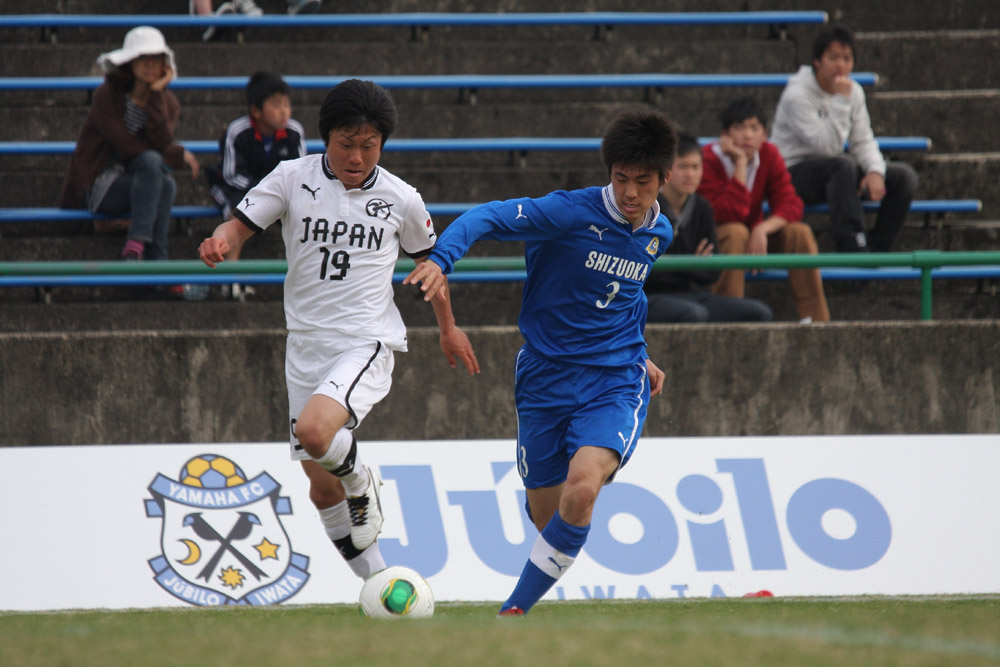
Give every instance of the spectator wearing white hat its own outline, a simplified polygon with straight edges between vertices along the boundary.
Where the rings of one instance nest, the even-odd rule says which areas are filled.
[[[66,208],[82,208],[116,217],[129,216],[131,221],[121,258],[131,260],[161,260],[167,258],[167,235],[176,186],[170,170],[189,167],[194,178],[198,177],[199,165],[195,157],[174,139],[174,127],[179,115],[179,102],[166,88],[176,74],[175,57],[158,29],[141,25],[126,33],[122,48],[100,55],[97,61],[106,73],[104,82],[94,91],[92,105],[79,135],[62,188],[59,205]]]

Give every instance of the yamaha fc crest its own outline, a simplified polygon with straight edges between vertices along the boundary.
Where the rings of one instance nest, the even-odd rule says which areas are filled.
[[[182,466],[177,481],[159,473],[148,488],[152,498],[145,501],[147,517],[162,518],[161,554],[149,560],[157,583],[169,593],[188,603],[203,606],[230,605],[266,605],[282,602],[297,593],[308,580],[308,557],[293,552],[288,535],[278,517],[292,513],[289,499],[280,495],[281,485],[264,471],[250,480],[231,459],[211,454],[202,454],[191,459]]]

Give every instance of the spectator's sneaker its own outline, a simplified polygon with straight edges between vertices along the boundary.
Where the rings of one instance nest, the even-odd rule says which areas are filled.
[[[351,523],[350,529],[352,541],[356,549],[363,550],[370,546],[376,539],[382,527],[383,519],[380,503],[379,491],[382,481],[378,473],[368,466],[364,466],[364,470],[368,477],[369,483],[367,490],[360,496],[349,496],[347,500]]]
[[[321,4],[321,0],[289,0],[287,10],[290,15],[315,13],[319,8]]]
[[[258,6],[254,0],[232,0],[232,3],[238,13],[248,16],[256,17],[263,15],[263,10]]]
[[[155,288],[154,295],[157,298],[165,300],[183,300],[185,296],[185,290],[183,285],[172,285],[166,286],[162,285]]]
[[[497,614],[497,618],[516,617],[522,617],[526,614],[520,607],[513,606],[508,609],[502,610]]]
[[[225,36],[229,31],[223,28],[218,28],[215,26],[210,26],[203,32],[202,41],[207,42],[219,39]],[[236,8],[233,3],[228,1],[223,3],[215,10],[214,15],[217,16],[231,15],[236,13]]]
[[[222,296],[226,299],[230,298],[244,303],[247,299],[256,295],[256,291],[254,287],[250,285],[246,285],[238,283],[222,284]]]
[[[837,252],[869,252],[869,249],[866,236],[863,232],[858,232],[851,236],[841,237],[837,242]]]

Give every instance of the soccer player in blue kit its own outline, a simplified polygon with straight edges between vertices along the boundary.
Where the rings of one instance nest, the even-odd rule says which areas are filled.
[[[409,273],[403,284],[418,284],[428,301],[444,286],[444,277],[477,239],[526,241],[526,279],[518,325],[525,340],[515,362],[515,399],[518,419],[517,466],[526,489],[529,515],[540,533],[513,593],[500,609],[500,616],[522,616],[554,585],[576,558],[587,539],[594,503],[602,486],[610,482],[632,454],[643,425],[649,398],[662,390],[664,375],[646,355],[644,338],[647,304],[642,287],[656,258],[663,254],[672,240],[672,228],[655,201],[660,187],[669,179],[677,142],[670,121],[652,109],[640,108],[619,113],[602,139],[601,154],[611,180],[608,186],[553,192],[539,199],[523,198],[485,204],[468,211],[449,225],[426,260]]]

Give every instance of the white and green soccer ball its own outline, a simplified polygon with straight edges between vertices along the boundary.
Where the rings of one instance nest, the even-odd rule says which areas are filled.
[[[378,572],[367,579],[363,585],[359,601],[362,614],[371,618],[424,618],[432,616],[434,611],[434,600],[432,591],[426,580],[413,569],[401,566],[392,566]]]

